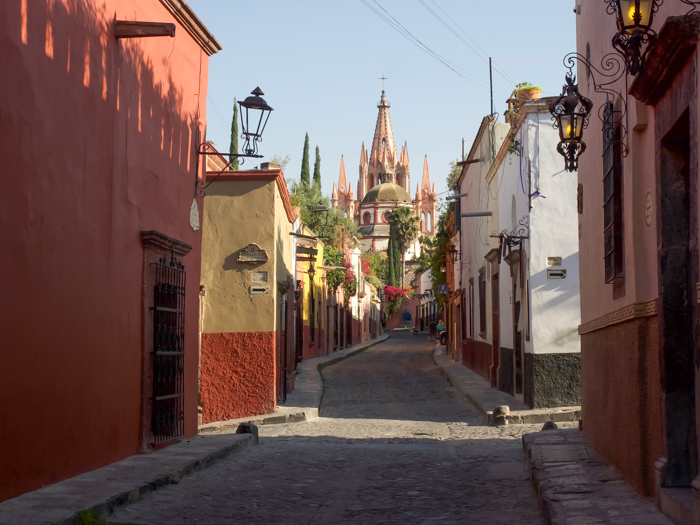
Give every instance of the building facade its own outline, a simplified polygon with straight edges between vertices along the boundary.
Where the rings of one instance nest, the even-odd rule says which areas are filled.
[[[580,320],[578,235],[576,224],[576,176],[561,171],[561,158],[557,152],[558,134],[550,119],[547,99],[524,103],[509,124],[499,124],[486,116],[459,179],[462,212],[490,212],[490,216],[462,218],[459,242],[462,251],[454,273],[465,302],[455,300],[450,324],[457,339],[463,331],[462,361],[490,381],[492,386],[511,394],[518,400],[534,408],[580,405],[580,345],[577,331]],[[465,324],[457,320],[462,311],[466,316]]]
[[[6,186],[0,198],[0,238],[3,243],[0,326],[4,343],[0,367],[0,427],[13,430],[0,433],[0,501],[119,460],[197,433],[198,302],[201,240],[199,228],[202,200],[194,191],[204,174],[197,147],[205,141],[208,58],[222,48],[187,5],[157,0],[37,0],[29,2],[3,2],[0,6],[2,49],[0,129],[4,138],[0,153]],[[129,20],[141,22],[144,31],[169,24],[175,36],[136,38]],[[174,373],[172,383],[162,369]]]
[[[621,471],[640,494],[655,495],[658,506],[677,523],[700,523],[700,481],[697,477],[699,465],[697,448],[698,388],[698,242],[698,37],[700,26],[698,14],[685,16],[692,8],[680,2],[665,2],[655,15],[652,28],[659,36],[650,44],[644,68],[634,76],[622,74],[611,86],[611,97],[597,91],[596,85],[608,80],[578,63],[578,90],[595,104],[592,118],[584,139],[588,147],[579,162],[579,240],[580,244],[582,379],[582,426],[598,453]],[[592,4],[577,13],[577,48],[596,68],[613,49],[611,43],[616,31],[615,21],[602,6]],[[595,120],[598,110],[610,119]],[[614,416],[615,430],[608,425]]]
[[[389,232],[388,216],[398,207],[408,207],[420,218],[421,235],[434,235],[436,221],[437,199],[434,183],[431,187],[427,158],[425,156],[421,184],[416,186],[415,200],[410,197],[410,165],[406,143],[397,151],[389,113],[390,105],[383,90],[382,92],[371,150],[368,154],[363,141],[361,150],[356,198],[346,179],[344,160],[342,157],[338,184],[334,184],[331,202],[333,207],[341,209],[350,217],[354,219],[362,236],[360,241],[364,252],[373,251],[384,251],[388,248]],[[419,254],[419,245],[417,241],[408,249],[406,257],[411,258]]]

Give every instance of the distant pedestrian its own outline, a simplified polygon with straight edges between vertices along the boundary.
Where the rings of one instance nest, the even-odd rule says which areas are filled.
[[[428,342],[434,342],[438,339],[436,339],[437,324],[434,320],[429,323],[429,335]]]
[[[438,332],[442,332],[445,328],[445,326],[442,320],[440,320],[437,326],[437,328]]]

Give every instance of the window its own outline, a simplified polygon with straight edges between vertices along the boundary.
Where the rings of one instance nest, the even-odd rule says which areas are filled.
[[[485,268],[480,268],[479,271],[478,283],[479,291],[479,306],[480,336],[486,334],[486,287],[485,274]]]
[[[603,180],[604,192],[604,251],[605,283],[611,283],[622,277],[623,262],[622,257],[622,233],[623,226],[622,217],[622,157],[619,120],[619,111],[614,111],[613,102],[607,101],[604,110],[603,143],[603,156],[604,176]]]
[[[389,219],[391,215],[391,212],[385,212],[383,216],[384,221],[387,223],[389,222]]]
[[[363,215],[363,222],[366,226],[367,225],[371,223],[371,215],[369,212],[365,212]]]
[[[469,337],[473,339],[474,337],[474,318],[473,314],[474,308],[474,279],[470,277],[469,282],[469,311],[468,315],[469,325]]]

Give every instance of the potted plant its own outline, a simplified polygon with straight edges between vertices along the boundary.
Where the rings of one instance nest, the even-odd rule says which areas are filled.
[[[519,105],[521,105],[525,102],[529,100],[538,100],[540,97],[542,92],[542,88],[538,86],[534,86],[528,82],[524,82],[516,85],[514,90],[517,95]]]

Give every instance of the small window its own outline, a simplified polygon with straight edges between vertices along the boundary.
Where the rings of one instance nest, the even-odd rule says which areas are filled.
[[[367,225],[371,223],[371,215],[369,212],[365,212],[363,215],[363,222],[366,226]]]
[[[390,215],[391,217],[391,212],[385,212],[383,216],[385,222],[388,223],[389,221]]]

